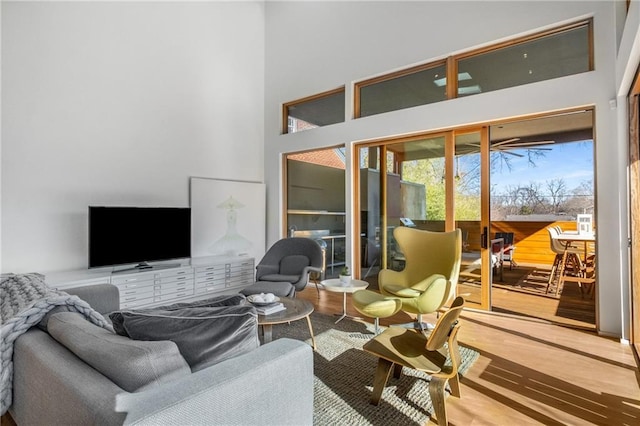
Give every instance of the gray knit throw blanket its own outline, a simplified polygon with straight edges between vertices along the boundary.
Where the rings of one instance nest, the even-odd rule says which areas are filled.
[[[11,405],[12,401],[13,359],[14,341],[30,328],[40,322],[48,312],[59,306],[63,306],[66,311],[77,312],[83,315],[91,322],[99,326],[110,329],[103,316],[91,308],[88,303],[75,296],[47,287],[41,274],[1,274],[0,279],[0,359],[1,363],[0,374],[0,415],[4,415]]]

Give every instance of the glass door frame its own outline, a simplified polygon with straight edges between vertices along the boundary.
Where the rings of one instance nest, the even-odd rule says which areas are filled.
[[[380,173],[381,227],[386,230],[387,223],[386,204],[387,206],[386,179],[387,172],[386,163],[386,146],[402,142],[409,142],[427,137],[432,137],[444,136],[445,142],[444,150],[445,154],[444,162],[445,208],[445,231],[451,231],[455,229],[455,139],[457,134],[480,133],[481,183],[480,197],[481,209],[480,228],[485,231],[482,238],[486,240],[488,244],[483,244],[480,252],[481,260],[481,292],[480,309],[491,311],[491,272],[490,247],[488,243],[490,232],[490,216],[489,129],[488,125],[483,126],[463,127],[452,130],[433,132],[428,132],[402,137],[380,139],[356,143],[352,145],[352,162],[351,166],[353,187],[352,188],[354,213],[356,217],[361,210],[360,175],[360,150],[375,147],[380,148],[379,167],[386,173]],[[362,243],[361,220],[354,220],[352,239],[356,257],[361,263]],[[386,247],[387,232],[381,232],[381,246]],[[383,250],[381,264],[386,265],[386,250]],[[360,278],[360,268],[354,268],[355,278]]]
[[[630,237],[629,241],[630,277],[630,283],[631,307],[630,312],[631,336],[631,342],[637,353],[640,353],[640,262],[634,262],[633,259],[638,259],[640,255],[640,138],[640,68],[636,74],[635,81],[628,96],[629,114],[629,187],[629,215]]]
[[[447,224],[451,223],[451,230],[455,229],[455,185],[454,181],[455,137],[471,133],[479,133],[480,139],[480,210],[481,248],[480,252],[481,266],[481,279],[480,310],[492,311],[491,294],[492,285],[491,236],[490,199],[490,170],[489,127],[484,126],[453,130],[451,140],[451,152],[446,152],[446,160],[452,163],[447,165],[451,177],[447,176],[447,182],[451,182],[450,191],[451,200],[447,199],[447,204],[452,208],[447,210]]]

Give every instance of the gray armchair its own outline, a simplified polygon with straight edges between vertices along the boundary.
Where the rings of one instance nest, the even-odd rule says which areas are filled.
[[[263,292],[270,292],[280,296],[294,297],[296,291],[300,291],[305,288],[309,280],[309,274],[313,272],[322,274],[323,257],[322,250],[316,241],[307,238],[293,237],[277,241],[267,252],[256,267],[256,284],[241,291],[245,295]],[[289,283],[292,287],[283,286],[283,283]]]

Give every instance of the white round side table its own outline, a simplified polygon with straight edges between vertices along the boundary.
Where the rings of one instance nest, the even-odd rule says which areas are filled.
[[[346,303],[347,293],[353,293],[357,291],[362,290],[367,288],[369,284],[368,282],[362,280],[352,279],[350,283],[345,285],[341,283],[340,279],[330,279],[324,280],[321,283],[326,290],[332,292],[343,293],[343,311],[340,317],[334,322],[337,323],[346,317],[356,318],[351,316],[347,315],[346,308]]]

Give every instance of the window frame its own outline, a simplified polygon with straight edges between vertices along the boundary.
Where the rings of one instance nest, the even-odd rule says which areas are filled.
[[[438,66],[445,65],[446,83],[446,100],[458,98],[458,61],[497,51],[507,47],[511,47],[581,28],[587,27],[588,37],[588,71],[595,70],[594,59],[594,40],[593,17],[586,18],[568,24],[495,43],[449,56],[447,58],[433,61],[363,80],[354,83],[354,96],[353,115],[354,119],[361,118],[361,89],[365,87],[426,70]]]
[[[361,92],[362,88],[383,82],[410,75],[440,66],[445,66],[445,73],[448,69],[447,64],[447,59],[442,59],[400,70],[365,80],[354,83],[354,118],[361,118]]]
[[[337,88],[323,92],[312,95],[292,101],[287,102],[282,104],[282,112],[281,133],[283,134],[296,133],[294,132],[289,132],[288,120],[289,118],[289,109],[293,106],[305,103],[332,96],[337,94],[342,93],[346,95],[345,86],[342,86]]]

